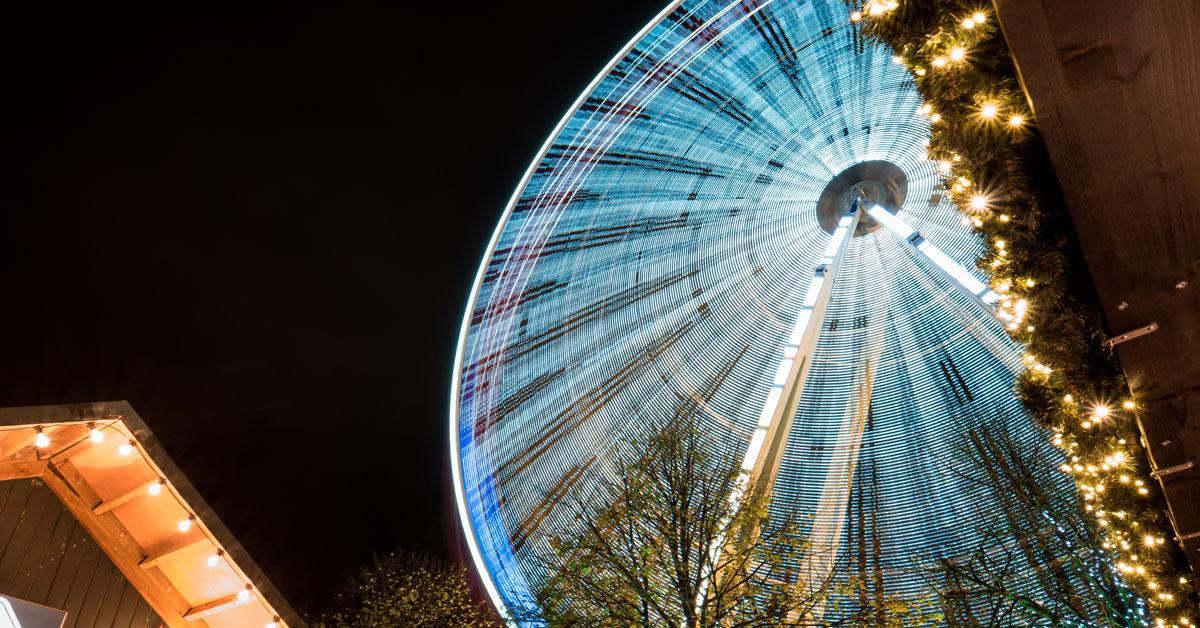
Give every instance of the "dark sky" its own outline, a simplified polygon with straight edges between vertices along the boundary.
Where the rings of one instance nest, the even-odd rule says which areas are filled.
[[[605,4],[528,0],[475,9],[472,3],[328,3],[216,7],[212,4],[132,6],[9,2],[2,11],[5,193],[0,205],[0,406],[128,399],[150,425],[167,450],[285,595],[299,608],[316,608],[346,568],[399,544],[454,558],[460,553],[446,467],[446,413],[450,371],[458,328],[479,258],[513,187],[559,117],[607,60],[661,7],[655,2]]]

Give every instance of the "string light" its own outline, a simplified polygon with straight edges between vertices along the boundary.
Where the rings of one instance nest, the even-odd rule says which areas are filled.
[[[129,441],[120,445],[118,449],[118,453],[120,456],[127,457],[133,453],[135,443],[131,438]]]
[[[206,563],[208,567],[213,568],[217,567],[220,563],[225,550],[218,548],[217,551],[206,559]]]
[[[862,13],[859,11],[855,11],[850,14],[850,18],[852,22],[859,22],[862,18]]]
[[[190,514],[187,518],[180,520],[177,524],[177,528],[179,532],[184,533],[188,532],[192,527],[195,516]]]
[[[157,496],[162,493],[163,486],[163,482],[160,480],[153,483],[148,486],[147,491],[150,496]]]
[[[97,427],[94,423],[89,423],[90,430],[89,435],[90,441],[95,444],[102,443],[105,439],[105,433]]]
[[[50,437],[44,433],[43,428],[40,427],[36,428],[36,433],[34,441],[36,447],[42,449],[49,447],[51,443]]]
[[[1126,396],[1118,408],[1094,399],[1088,402],[1059,387],[1062,405],[1030,410],[1055,430],[1051,443],[1068,457],[1059,469],[1074,479],[1088,517],[1102,532],[1095,549],[1110,555],[1124,582],[1149,604],[1130,612],[1138,624],[1195,626],[1185,612],[1175,625],[1146,613],[1170,612],[1173,618],[1181,608],[1176,601],[1193,581],[1177,572],[1162,549],[1165,543],[1154,506],[1137,499],[1151,496],[1150,482],[1136,478],[1143,465],[1128,448],[1131,414],[1139,406]],[[875,36],[907,54],[893,56],[893,63],[906,64],[915,77],[926,77],[926,68],[944,69],[963,60],[976,43],[1001,37],[997,29],[983,29],[990,15],[981,9],[969,15],[944,16],[941,25],[906,23],[915,33],[889,34],[887,28]],[[974,92],[976,118],[996,125],[982,125],[988,141],[1010,142],[1013,147],[1024,137],[1020,130],[1033,118],[1016,108],[1010,94],[986,91],[997,84],[989,74],[1002,74],[989,67],[960,66],[964,71],[941,81],[964,81],[949,88],[945,101],[938,96],[941,84],[917,81],[923,95],[931,100],[919,109],[933,125],[944,121],[934,107],[958,112]],[[997,295],[996,315],[1011,333],[1036,330],[1021,319],[1035,306],[1033,297],[1061,292],[1054,271],[1036,278],[1027,276],[1030,261],[1009,254],[1006,231],[982,234],[992,245],[987,265],[994,269],[990,286]],[[952,117],[945,129],[934,134],[935,146],[926,143],[926,155],[939,155],[934,166],[963,212],[963,222],[983,231],[990,203],[986,195],[979,193],[965,177],[953,177],[953,169],[972,173],[988,166],[988,158],[966,148],[974,132],[958,133],[958,119]],[[1023,355],[1027,378],[1035,375],[1046,393],[1063,384],[1080,391],[1078,364],[1059,350],[1047,357],[1068,362],[1055,365],[1068,381],[1050,378],[1057,371],[1030,354]],[[1013,223],[1013,215],[998,212],[987,226],[1002,229]],[[887,12],[876,8],[879,2],[868,2],[864,9],[873,20]],[[1113,397],[1100,380],[1100,399]],[[958,165],[961,158],[955,151],[969,155],[965,169]],[[1135,547],[1146,549],[1140,557],[1131,552]],[[1025,401],[1037,406],[1035,394]],[[982,82],[971,71],[984,73]],[[1023,201],[1017,199],[1013,206],[1019,210]],[[1023,253],[1030,247],[1022,246],[1017,253]],[[1007,126],[1009,133],[996,133]],[[1044,283],[1048,288],[1033,291]],[[1018,223],[1025,230],[1029,223]]]
[[[271,621],[267,622],[264,626],[264,628],[278,628],[280,619],[277,615]]]

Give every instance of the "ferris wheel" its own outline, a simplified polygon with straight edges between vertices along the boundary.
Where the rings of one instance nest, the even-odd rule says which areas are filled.
[[[827,566],[841,562],[892,596],[920,596],[923,584],[910,567],[914,556],[967,551],[979,542],[965,518],[996,516],[945,464],[975,408],[1005,415],[1018,439],[1041,438],[1012,391],[1023,353],[993,313],[994,295],[974,265],[982,244],[943,191],[942,175],[925,154],[930,123],[911,79],[889,50],[863,40],[837,0],[696,1],[674,3],[637,35],[591,83],[551,134],[515,191],[484,256],[462,325],[451,394],[450,435],[454,488],[469,549],[490,596],[501,609],[525,599],[540,573],[531,558],[550,531],[572,526],[571,512],[556,506],[604,476],[622,450],[680,412],[692,413],[718,446],[738,453],[747,475],[773,492],[772,509],[802,514]]]

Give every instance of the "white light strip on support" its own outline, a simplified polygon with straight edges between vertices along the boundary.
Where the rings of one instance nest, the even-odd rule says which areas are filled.
[[[849,233],[856,220],[850,215],[841,219],[830,238],[803,298],[793,329],[786,344],[769,392],[760,415],[760,419],[743,460],[741,469],[747,474],[753,471],[757,463],[768,432],[774,422],[785,385],[798,374],[797,361],[802,360],[807,356],[799,356],[801,347],[810,336],[814,341],[820,321],[814,318],[814,310],[824,287],[830,279],[829,275],[834,263],[849,241]]]
[[[802,300],[794,325],[783,351],[765,401],[742,463],[739,481],[729,497],[729,503],[735,511],[750,482],[759,482],[762,474],[766,474],[772,480],[781,459],[762,461],[760,455],[769,435],[776,439],[786,438],[786,431],[790,429],[790,417],[783,416],[794,411],[812,354],[815,350],[817,335],[832,289],[832,282],[839,262],[861,217],[861,211],[854,211],[841,219],[831,236]],[[716,567],[725,544],[724,534],[719,534],[709,547],[710,564]],[[699,608],[706,594],[709,581],[706,577],[701,583],[696,598],[696,607]]]
[[[910,227],[902,220],[877,204],[867,208],[867,213],[877,222],[911,245],[945,274],[985,306],[991,306],[999,299],[998,295],[961,265],[956,262]],[[989,307],[985,307],[990,312],[994,314]]]

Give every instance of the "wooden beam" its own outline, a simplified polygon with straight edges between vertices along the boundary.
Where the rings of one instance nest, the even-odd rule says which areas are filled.
[[[101,515],[136,499],[149,495],[149,489],[152,485],[157,484],[160,480],[156,478],[137,487],[117,497],[107,501],[103,501],[93,507],[92,511],[96,515]]]
[[[68,460],[55,465],[48,465],[42,479],[93,538],[115,565],[150,605],[168,627],[186,628],[190,623],[183,619],[181,610],[190,606],[179,592],[171,587],[169,582],[159,582],[160,578],[155,578],[157,571],[146,571],[139,568],[138,564],[144,555],[143,550],[115,516],[110,513],[100,516],[93,514],[90,504],[100,501],[87,482]]]
[[[149,569],[155,566],[161,562],[181,553],[200,545],[212,545],[212,542],[206,537],[201,537],[188,540],[182,540],[177,544],[162,551],[152,556],[148,556],[139,562],[139,566],[143,569]]]
[[[45,470],[47,465],[46,461],[33,459],[23,460],[19,459],[0,462],[0,481],[3,481],[40,476]]]
[[[242,599],[239,598],[239,594],[231,594],[192,608],[183,614],[183,618],[188,621],[193,621],[234,608],[255,600],[255,595],[249,595]]]

